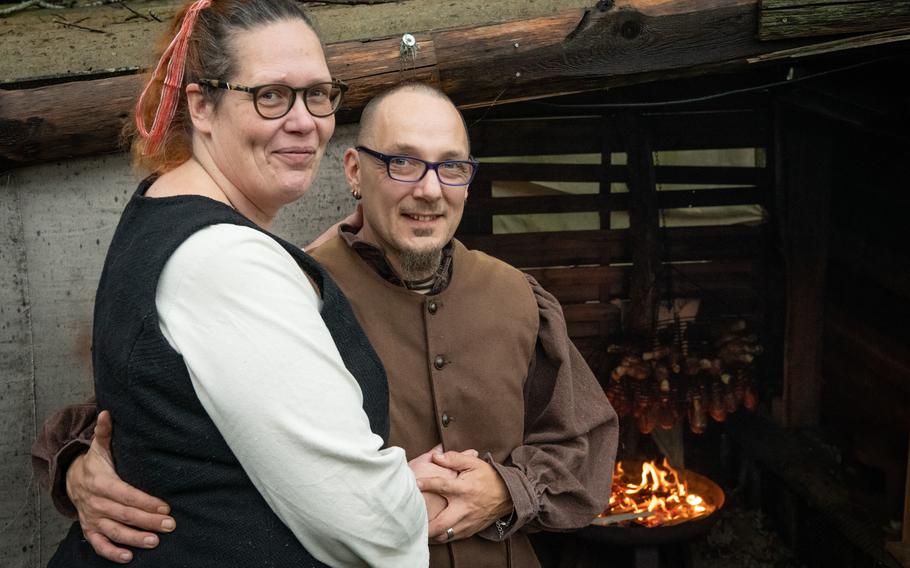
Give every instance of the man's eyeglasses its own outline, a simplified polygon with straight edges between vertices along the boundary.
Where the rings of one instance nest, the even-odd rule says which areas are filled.
[[[348,88],[346,84],[338,80],[318,83],[306,87],[296,88],[281,84],[271,84],[249,87],[213,79],[199,79],[196,83],[209,87],[251,93],[255,110],[262,117],[266,119],[278,119],[289,113],[297,98],[297,93],[302,93],[304,105],[309,113],[315,117],[326,117],[335,113],[340,106],[344,95]]]
[[[473,160],[445,160],[438,162],[430,162],[415,157],[402,155],[387,155],[363,146],[355,146],[356,151],[364,152],[385,163],[388,175],[393,180],[405,182],[419,182],[430,169],[434,170],[440,183],[447,186],[466,186],[470,184],[480,164]]]

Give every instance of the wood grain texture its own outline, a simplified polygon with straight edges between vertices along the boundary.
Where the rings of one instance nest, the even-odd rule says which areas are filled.
[[[628,230],[600,230],[596,231],[575,231],[490,235],[459,235],[459,239],[471,248],[480,249],[520,268],[537,267],[589,265],[631,262],[631,249]],[[762,245],[762,235],[760,227],[742,226],[720,226],[712,227],[664,228],[665,252],[667,261],[694,261],[757,258]]]
[[[759,12],[759,38],[763,41],[866,32],[874,32],[902,27],[910,25],[910,2],[901,0],[761,0]]]
[[[62,10],[31,9],[0,20],[0,84],[18,83],[65,78],[87,78],[100,73],[134,71],[152,65],[150,48],[165,31],[170,19],[185,0],[142,0],[127,3],[139,16],[117,3],[89,6],[89,1],[80,1],[78,6]],[[304,6],[324,42],[330,44],[355,40],[367,40],[435,29],[484,25],[497,22],[538,17],[573,8],[583,8],[591,2],[587,0],[439,0],[399,0],[392,3],[367,6],[333,6],[307,1]],[[99,34],[60,25],[61,19],[106,32]],[[161,22],[150,17],[152,12]]]
[[[616,152],[625,152],[614,115],[609,115],[605,127],[599,116],[584,116],[581,110],[574,115],[548,118],[487,120],[471,125],[470,130],[473,151],[475,155],[487,157],[543,155],[553,154],[601,154],[604,149]],[[652,143],[655,150],[674,150],[766,147],[769,137],[769,113],[759,110],[728,110],[711,112],[680,112],[669,114],[644,114],[642,119],[652,132]]]
[[[786,426],[810,427],[818,425],[823,381],[822,356],[824,321],[824,295],[826,276],[833,147],[833,137],[824,124],[798,113],[783,113],[780,118],[780,145],[776,161],[782,182],[779,186],[785,214],[783,223],[787,310],[785,322],[784,354],[783,421]]]
[[[486,198],[471,198],[465,208],[465,217],[477,216],[544,213],[563,213],[593,211],[628,211],[632,208],[630,194],[613,194],[573,195]],[[659,192],[655,199],[657,209],[674,209],[679,208],[761,204],[765,198],[766,191],[761,188],[734,188],[732,189],[703,189]]]
[[[661,3],[638,0],[601,13],[572,9],[554,15],[493,25],[417,33],[420,48],[416,62],[403,65],[399,58],[397,36],[381,40],[349,41],[328,45],[327,54],[337,76],[352,82],[352,91],[338,121],[354,122],[363,103],[381,90],[406,78],[438,83],[461,107],[474,107],[647,81],[670,76],[684,76],[746,66],[746,59],[771,50],[754,39],[755,0],[672,2]],[[75,82],[18,91],[0,91],[0,169],[42,161],[114,151],[118,146],[120,125],[128,117],[139,86],[134,76]],[[663,134],[654,132],[655,148],[661,148]],[[592,151],[599,152],[604,148],[598,142]],[[740,139],[738,143],[748,145],[754,142]]]

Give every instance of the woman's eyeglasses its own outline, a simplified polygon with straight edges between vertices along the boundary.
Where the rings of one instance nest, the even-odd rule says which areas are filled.
[[[304,105],[308,112],[315,117],[326,117],[335,113],[340,106],[348,86],[340,80],[317,83],[306,87],[296,88],[281,84],[271,84],[249,87],[214,79],[199,79],[197,83],[204,86],[221,89],[245,92],[251,94],[254,107],[258,114],[265,119],[278,119],[289,113],[297,98],[297,93],[302,93]]]

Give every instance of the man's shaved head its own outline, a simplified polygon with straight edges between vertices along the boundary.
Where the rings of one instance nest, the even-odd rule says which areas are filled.
[[[457,107],[445,93],[437,87],[422,82],[402,82],[384,91],[370,100],[363,110],[360,120],[360,126],[357,141],[357,145],[369,146],[375,142],[375,134],[377,111],[385,100],[392,95],[403,92],[414,92],[433,96],[448,102],[457,112]],[[470,143],[467,131],[467,126],[460,112],[458,114],[464,127],[465,137],[468,141],[470,152]]]

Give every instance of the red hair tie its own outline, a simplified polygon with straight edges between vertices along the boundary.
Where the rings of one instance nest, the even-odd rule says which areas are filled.
[[[183,81],[187,48],[189,39],[199,12],[211,5],[212,0],[196,0],[187,11],[180,28],[160,59],[154,73],[140,96],[136,109],[135,116],[138,133],[148,141],[142,155],[149,155],[156,152],[175,114],[180,88]],[[156,78],[160,75],[166,63],[167,69],[157,108],[150,131],[146,129],[141,109],[143,101]]]

